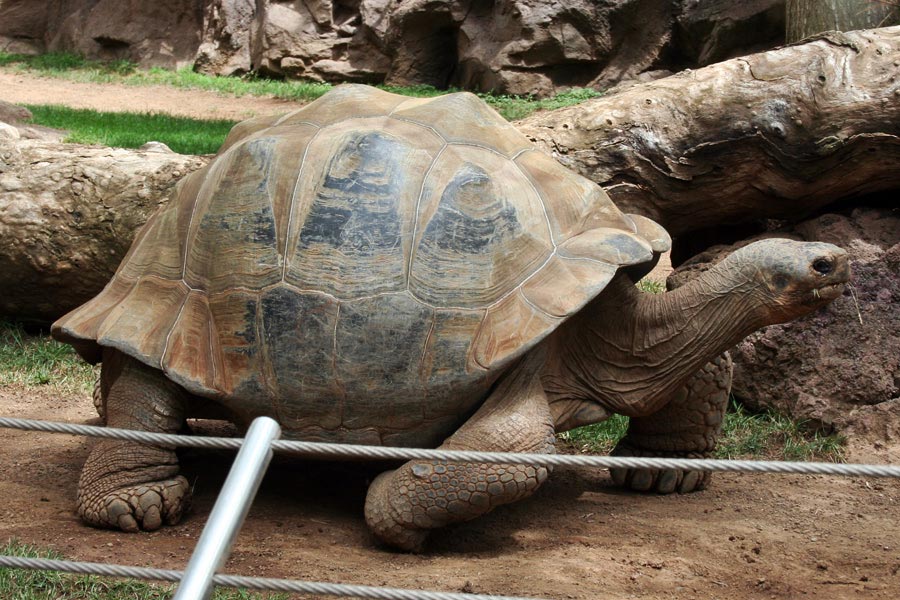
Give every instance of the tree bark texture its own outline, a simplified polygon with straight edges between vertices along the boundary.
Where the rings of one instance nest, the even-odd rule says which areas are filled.
[[[104,287],[128,249],[136,230],[167,197],[170,191],[183,176],[204,164],[206,159],[167,152],[126,150],[35,140],[0,139],[0,315],[40,321],[50,321],[92,297]]]
[[[533,115],[516,124],[534,142],[569,167],[602,185],[621,209],[653,217],[675,235],[726,224],[738,224],[764,218],[797,219],[839,199],[900,187],[900,26],[852,33],[830,33],[810,42],[735,59],[630,88],[568,108]]]
[[[900,22],[900,3],[893,0],[786,0],[786,42],[795,42],[822,32],[835,30],[846,31],[875,28],[896,25]]]

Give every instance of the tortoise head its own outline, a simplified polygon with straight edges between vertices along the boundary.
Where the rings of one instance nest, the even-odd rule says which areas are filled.
[[[745,279],[761,298],[765,321],[772,323],[786,322],[822,307],[841,295],[850,276],[849,257],[844,250],[831,244],[819,242],[802,242],[784,239],[767,239],[747,245],[733,253],[729,261],[738,266]]]

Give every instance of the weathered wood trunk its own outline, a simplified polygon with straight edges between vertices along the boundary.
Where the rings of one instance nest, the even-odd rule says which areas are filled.
[[[900,81],[897,62],[900,55],[900,27],[833,35],[812,42],[737,59],[641,85],[570,108],[537,114],[516,124],[534,141],[565,164],[605,187],[621,209],[654,217],[676,235],[704,228],[762,218],[797,218],[836,200],[870,192],[900,189]],[[174,154],[54,144],[49,142],[0,140],[0,316],[51,320],[100,291],[131,243],[136,228],[164,201],[178,178],[203,164],[205,159]]]
[[[762,218],[798,219],[836,200],[900,187],[900,27],[827,35],[811,42],[731,60],[631,88],[572,107],[533,115],[516,125],[539,146],[555,155],[561,162],[603,186],[621,209],[655,218],[674,235],[726,224],[738,224]]]
[[[204,164],[205,159],[168,152],[141,151],[63,144],[53,141],[0,139],[0,315],[40,321],[50,321],[92,297],[104,286],[129,248],[135,232],[167,197],[169,192],[182,176]]]
[[[821,32],[830,31],[848,31],[897,25],[900,21],[900,3],[892,0],[786,0],[786,42],[795,42]]]

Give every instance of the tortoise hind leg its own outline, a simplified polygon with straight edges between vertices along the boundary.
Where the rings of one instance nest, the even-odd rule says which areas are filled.
[[[398,469],[381,474],[370,486],[365,505],[366,521],[377,537],[389,545],[408,551],[420,550],[430,530],[452,523],[474,519],[500,505],[522,499],[532,494],[547,477],[549,469],[535,465],[485,464],[440,461],[410,461]],[[456,432],[441,445],[440,449],[553,453],[554,431],[547,401],[540,383],[538,361],[526,359],[506,375],[482,407]]]
[[[630,420],[628,432],[613,451],[612,455],[623,456],[686,458],[706,458],[711,455],[720,434],[730,392],[732,377],[731,356],[725,353],[708,363],[687,382],[660,411],[645,417],[634,417]],[[610,469],[612,477],[617,484],[638,491],[664,493],[680,492],[685,493],[705,489],[711,478],[710,472],[673,469],[655,470],[639,469]]]
[[[179,466],[174,450],[135,442],[103,439],[95,443],[83,468],[78,486],[77,509],[79,516],[87,523],[98,527],[117,528],[127,532],[158,529],[163,523],[172,524],[179,520],[189,500],[189,486],[187,480],[178,474]],[[108,427],[167,433],[177,433],[184,420],[186,393],[158,371],[114,350],[106,349],[103,358],[102,375],[105,394],[103,404]]]

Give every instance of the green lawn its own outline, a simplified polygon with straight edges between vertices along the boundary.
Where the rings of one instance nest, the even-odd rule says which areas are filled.
[[[164,143],[174,151],[183,154],[208,154],[216,152],[235,122],[227,120],[205,120],[159,114],[118,112],[103,112],[86,109],[75,109],[54,105],[25,105],[33,114],[33,123],[71,132],[65,141],[87,144],[98,144],[115,147],[138,148],[150,140]]]
[[[80,575],[22,569],[0,568],[0,598],[7,600],[162,600],[170,598],[175,588],[174,584],[159,584],[125,579],[103,578],[92,575]],[[58,553],[23,544],[15,540],[9,540],[5,547],[0,548],[0,555],[33,558],[63,559]],[[284,594],[260,594],[228,589],[217,589],[212,600],[285,600],[288,596]]]
[[[71,346],[60,343],[45,335],[28,333],[21,325],[0,320],[0,385],[50,386],[57,390],[74,393],[88,393],[93,387],[95,377],[93,368],[79,358]]]
[[[321,96],[334,86],[316,82],[275,80],[252,76],[242,77],[215,77],[194,72],[190,67],[174,70],[158,68],[140,69],[126,61],[103,62],[91,60],[69,53],[51,53],[33,56],[0,52],[0,67],[6,67],[30,73],[82,82],[99,83],[119,83],[129,85],[164,85],[177,88],[210,90],[235,96],[268,96],[300,102],[309,102]],[[548,99],[492,94],[478,94],[509,120],[520,119],[539,109],[554,109],[579,103],[602,94],[598,91],[585,88],[575,88]],[[387,91],[417,97],[430,97],[456,90],[439,90],[430,86],[419,85],[404,87],[380,86]]]
[[[736,401],[732,400],[724,421],[723,431],[713,457],[720,459],[745,459],[805,461],[844,462],[844,444],[842,438],[836,435],[825,435],[805,429],[802,423],[772,411],[752,413]],[[575,451],[597,454],[608,454],[626,433],[629,418],[619,415],[614,416],[601,423],[590,425],[559,434],[559,440]]]

